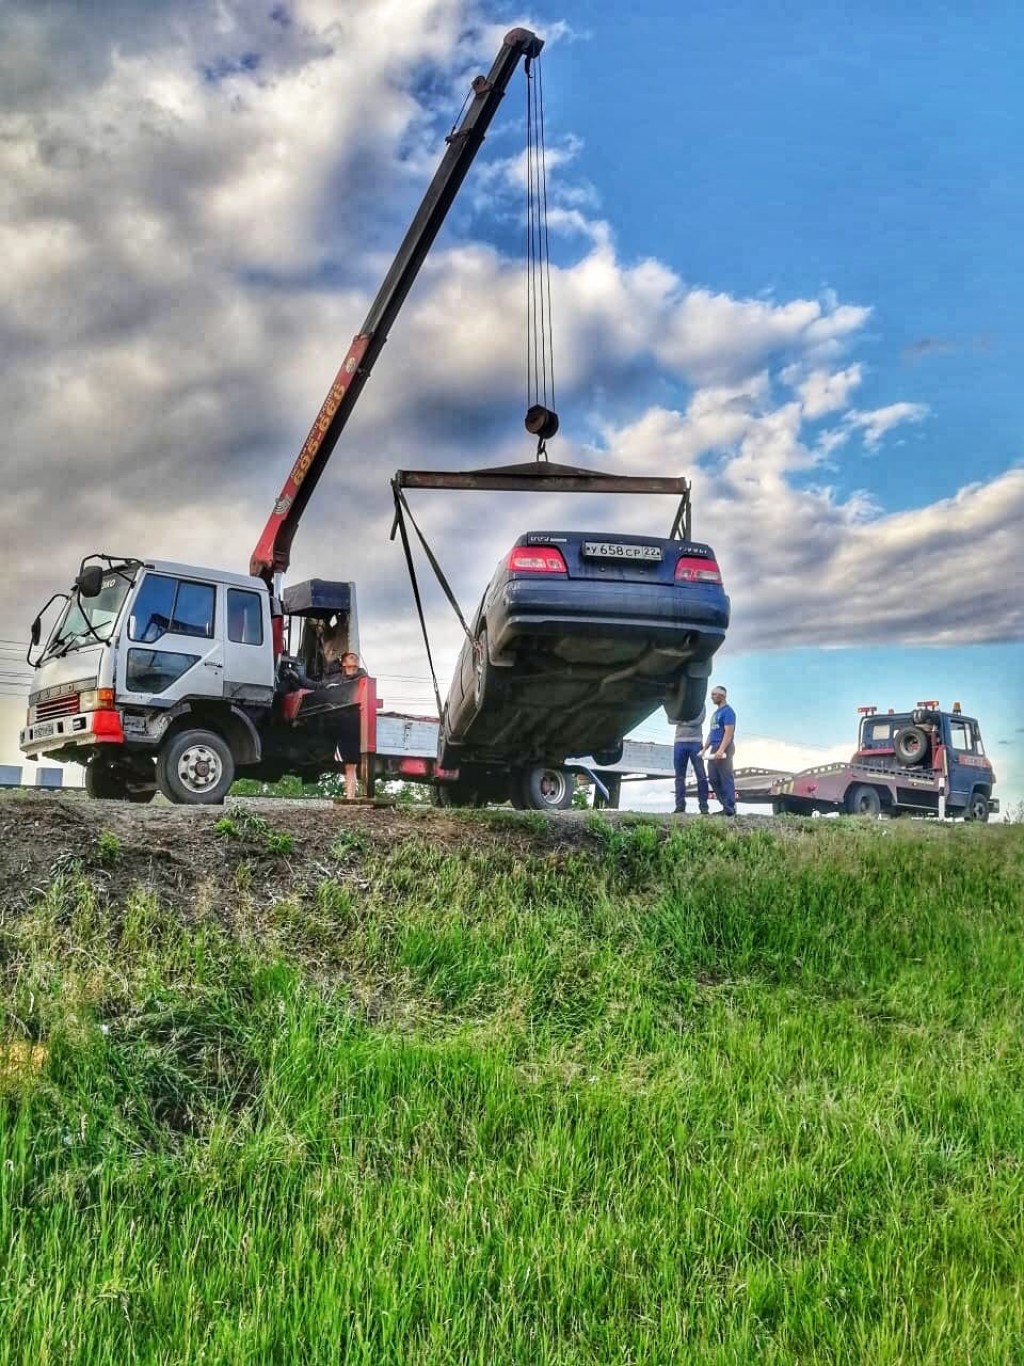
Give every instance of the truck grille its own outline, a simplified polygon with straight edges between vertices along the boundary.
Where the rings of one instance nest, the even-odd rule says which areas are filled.
[[[40,701],[33,708],[35,721],[40,722],[71,715],[78,714],[80,710],[80,698],[78,693],[71,694]]]

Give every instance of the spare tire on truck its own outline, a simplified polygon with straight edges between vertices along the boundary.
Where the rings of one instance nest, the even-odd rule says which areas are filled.
[[[911,767],[921,764],[930,754],[930,737],[927,731],[918,726],[910,726],[896,732],[893,743],[896,757],[901,764]]]

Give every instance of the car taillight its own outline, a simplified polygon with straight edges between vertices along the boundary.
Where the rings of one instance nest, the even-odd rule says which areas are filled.
[[[676,565],[674,578],[678,582],[712,583],[721,585],[722,581],[721,572],[716,562],[712,560],[690,556],[681,556]]]
[[[515,546],[509,554],[506,567],[509,571],[567,575],[567,568],[562,554],[557,548],[548,546]]]

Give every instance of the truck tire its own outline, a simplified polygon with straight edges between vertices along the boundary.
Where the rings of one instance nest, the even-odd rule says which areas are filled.
[[[877,817],[881,811],[881,799],[877,790],[870,785],[860,784],[852,787],[846,792],[845,804],[847,812],[853,815],[864,816],[872,818]]]
[[[127,774],[122,766],[107,762],[101,755],[97,755],[85,766],[84,784],[87,795],[91,798],[105,800],[122,800],[126,798],[128,789]]]
[[[976,789],[972,793],[964,812],[964,821],[975,821],[984,823],[989,820],[990,810],[989,800],[986,794]]]
[[[911,726],[897,731],[893,741],[895,756],[901,764],[911,767],[919,765],[928,757],[930,750],[930,738],[927,732],[918,726]]]
[[[230,748],[224,739],[213,731],[202,729],[185,729],[171,735],[159,752],[156,772],[159,789],[170,801],[180,804],[222,804],[234,780],[235,766]]]
[[[153,762],[144,759],[129,763],[118,760],[109,760],[97,754],[85,768],[85,791],[93,799],[124,800],[133,803],[149,803],[156,794],[156,782]]]
[[[563,767],[538,765],[522,771],[521,790],[525,808],[534,810],[551,811],[565,810],[571,806],[574,789],[573,776]]]

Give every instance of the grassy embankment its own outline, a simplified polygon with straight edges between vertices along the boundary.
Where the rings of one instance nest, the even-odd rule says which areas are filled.
[[[751,832],[696,822],[669,834],[642,822],[616,831],[595,819],[577,844],[513,852],[467,817],[467,845],[444,848],[425,836],[381,847],[343,834],[308,897],[268,906],[241,863],[235,905],[211,904],[184,923],[137,889],[119,900],[73,867],[40,893],[32,914],[5,917],[0,932],[5,1057],[0,1085],[0,1360],[143,1362],[1015,1362],[1024,1359],[1024,936],[1021,923],[1024,831],[1013,827],[943,829],[844,822],[784,823]],[[99,851],[116,885],[118,840]]]

